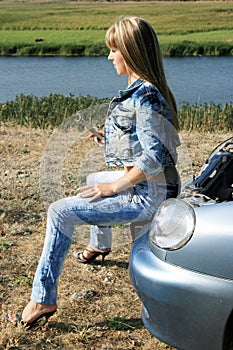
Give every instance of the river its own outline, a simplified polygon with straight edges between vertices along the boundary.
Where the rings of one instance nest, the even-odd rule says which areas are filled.
[[[117,75],[111,62],[107,61],[107,57],[0,57],[1,78],[0,81],[0,103],[4,103],[8,101],[14,100],[16,96],[21,94],[28,95],[33,95],[38,97],[47,96],[51,93],[61,94],[67,96],[71,94],[75,96],[84,96],[88,95],[100,98],[105,97],[111,97],[115,96],[118,90],[123,88],[127,85],[126,77],[122,77]],[[209,103],[222,104],[229,102],[233,102],[233,57],[189,57],[187,58],[164,58],[164,64],[168,82],[175,95],[178,104],[182,102],[195,103],[201,104],[205,102]]]

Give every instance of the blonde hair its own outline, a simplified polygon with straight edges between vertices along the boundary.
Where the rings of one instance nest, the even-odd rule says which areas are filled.
[[[178,130],[177,108],[175,99],[168,85],[165,74],[162,60],[162,56],[157,36],[152,26],[145,20],[139,17],[133,16],[128,16],[119,20],[109,28],[106,34],[105,40],[108,47],[118,49],[121,53],[129,69],[139,75],[142,79],[151,83],[159,90],[166,100],[172,112],[173,124]]]

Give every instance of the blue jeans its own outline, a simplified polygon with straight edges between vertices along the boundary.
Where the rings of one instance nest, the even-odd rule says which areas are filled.
[[[166,186],[159,186],[154,182],[150,182],[144,181],[144,182],[110,197],[103,197],[91,203],[86,199],[81,198],[77,195],[59,200],[51,204],[48,210],[46,235],[42,254],[36,272],[33,283],[31,298],[34,302],[45,304],[56,304],[57,298],[58,280],[63,268],[64,262],[70,248],[73,231],[75,225],[91,225],[91,237],[90,244],[94,247],[102,250],[111,248],[111,225],[150,220],[163,200],[167,198]],[[123,172],[110,172],[109,171],[89,175],[87,182],[89,184],[99,182],[110,182],[121,176]],[[173,196],[172,193],[168,196]]]

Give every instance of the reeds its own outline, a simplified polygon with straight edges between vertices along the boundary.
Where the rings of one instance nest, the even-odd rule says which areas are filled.
[[[76,97],[71,94],[67,97],[57,94],[51,94],[47,97],[43,97],[39,98],[32,95],[18,95],[15,100],[0,105],[0,122],[5,123],[18,124],[24,126],[36,128],[54,128],[61,124],[65,119],[69,117],[74,113],[95,105],[109,102],[108,98],[99,99],[95,97],[87,96],[80,96]],[[201,105],[197,104],[191,105],[187,103],[183,103],[179,106],[178,113],[179,115],[180,129],[190,131],[194,130],[211,132],[219,130],[224,131],[231,131],[233,128],[233,103],[230,102],[223,105],[211,103],[209,104],[205,103]]]
[[[51,94],[47,97],[43,97],[39,98],[32,95],[25,95],[21,94],[13,101],[8,102],[4,104],[0,104],[0,121],[4,123],[18,124],[24,126],[35,128],[53,128],[59,125],[67,118],[77,111],[85,109],[90,106],[106,102],[109,99],[98,99],[94,97],[84,96],[75,97],[71,95],[67,97],[59,94]]]
[[[186,130],[190,131],[194,130],[203,131],[213,132],[218,130],[225,131],[231,131],[233,128],[233,103],[227,103],[223,105],[210,103],[210,104],[205,103],[201,105],[196,104],[192,105],[186,103],[182,103],[179,109],[179,116],[180,126],[181,130]]]

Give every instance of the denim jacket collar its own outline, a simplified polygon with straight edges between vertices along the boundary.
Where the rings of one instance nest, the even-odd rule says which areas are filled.
[[[139,86],[143,84],[144,80],[140,78],[138,79],[129,86],[128,85],[127,89],[121,90],[118,91],[118,98],[126,97],[126,96],[131,94],[136,90],[137,90]]]

